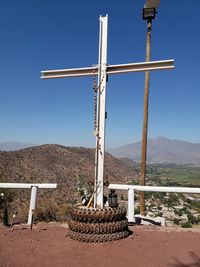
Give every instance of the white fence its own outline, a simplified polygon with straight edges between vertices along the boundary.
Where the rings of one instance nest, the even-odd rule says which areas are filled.
[[[196,193],[194,194],[200,193],[200,188],[178,187],[171,187],[149,186],[129,185],[121,184],[110,184],[108,189],[124,190],[128,191],[128,211],[127,215],[129,223],[130,222],[135,222],[134,205],[134,200],[135,190],[137,191],[150,192],[162,192],[183,193]],[[30,225],[32,221],[32,213],[34,209],[35,211],[36,203],[37,189],[53,189],[57,188],[57,184],[36,184],[14,183],[0,183],[0,188],[24,189],[31,189],[30,205],[29,209],[28,218],[28,224]]]
[[[109,187],[109,189],[124,190],[128,191],[128,211],[127,215],[128,219],[128,222],[135,222],[134,205],[134,199],[135,189],[136,191],[149,192],[164,192],[183,193],[200,193],[200,188],[179,187],[170,187],[150,186],[144,186],[134,185],[114,184],[110,184]]]
[[[36,203],[37,189],[53,189],[57,188],[57,184],[37,184],[19,183],[0,183],[0,188],[25,189],[31,189],[31,194],[29,210],[28,217],[28,224],[31,225],[32,221],[33,210],[34,212],[36,205]]]

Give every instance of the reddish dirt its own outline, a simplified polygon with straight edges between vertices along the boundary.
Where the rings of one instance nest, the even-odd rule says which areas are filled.
[[[54,266],[58,267],[62,266],[75,267],[110,267],[108,266],[121,267],[131,266],[140,267],[163,267],[167,266],[176,267],[200,267],[200,231],[156,227],[146,226],[134,226],[129,228],[134,232],[128,238],[121,240],[108,243],[92,244],[82,243],[72,240],[66,236],[68,231],[67,225],[61,224],[37,224],[32,231],[28,228],[21,226],[15,226],[12,230],[0,228],[0,267],[37,266]]]

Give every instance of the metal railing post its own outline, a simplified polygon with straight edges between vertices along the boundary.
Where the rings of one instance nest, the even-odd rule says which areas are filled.
[[[31,188],[31,192],[30,205],[29,209],[28,220],[27,224],[30,225],[31,225],[32,221],[33,210],[35,210],[36,202],[37,191],[37,187],[36,186],[32,186]]]
[[[131,223],[135,222],[134,211],[134,189],[135,188],[131,187],[128,190],[128,217],[127,215],[128,219],[128,222]]]

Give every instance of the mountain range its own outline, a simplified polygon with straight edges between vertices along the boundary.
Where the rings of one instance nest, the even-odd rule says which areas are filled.
[[[200,143],[193,143],[185,141],[179,140],[174,140],[164,137],[158,137],[156,138],[149,138],[148,141],[147,158],[148,162],[155,163],[163,163],[186,164],[190,164],[198,166],[200,165]],[[141,161],[141,140],[132,144],[129,144],[116,148],[106,150],[115,157],[120,158],[125,158],[130,159],[134,161]],[[38,146],[39,145],[29,143],[21,142],[5,142],[0,144],[0,151],[15,151],[27,148]]]
[[[172,140],[165,137],[159,137],[154,139],[148,139],[147,158],[148,162],[155,163],[163,163],[186,164],[191,164],[196,166],[200,166],[200,143],[194,143],[178,140]],[[117,158],[126,158],[131,159],[135,161],[141,161],[141,142],[135,142],[135,143],[122,146],[117,148],[110,149],[107,151]]]

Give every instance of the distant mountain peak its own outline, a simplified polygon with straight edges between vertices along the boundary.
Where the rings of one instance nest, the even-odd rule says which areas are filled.
[[[156,137],[158,138],[154,138],[155,140],[159,140],[163,141],[161,140],[165,141],[168,140],[166,141],[170,141],[172,140],[166,137],[160,136]]]
[[[147,160],[150,162],[170,163],[181,164],[191,164],[200,165],[200,143],[195,144],[193,143],[181,140],[172,140],[162,136],[155,138],[148,138]],[[128,158],[136,161],[140,161],[141,157],[141,141],[135,143],[108,150],[113,156],[120,158]]]
[[[0,143],[0,151],[13,151],[27,148],[37,146],[36,144],[33,144],[25,142],[19,142],[11,141],[9,142],[4,142]]]

